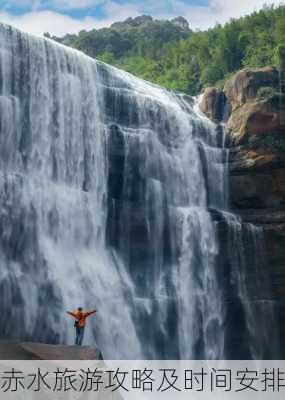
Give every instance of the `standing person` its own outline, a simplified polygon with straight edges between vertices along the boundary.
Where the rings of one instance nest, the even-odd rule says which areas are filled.
[[[86,324],[87,317],[88,317],[96,313],[98,311],[94,310],[89,312],[83,312],[83,309],[80,307],[78,307],[77,311],[73,312],[69,312],[68,310],[67,314],[68,314],[75,318],[75,321],[74,326],[76,330],[75,346],[76,345],[81,346],[83,342],[84,334],[84,332]]]

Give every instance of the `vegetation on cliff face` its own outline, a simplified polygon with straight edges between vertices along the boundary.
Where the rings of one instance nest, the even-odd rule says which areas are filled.
[[[235,72],[244,67],[278,66],[280,47],[285,45],[285,6],[264,6],[262,10],[237,20],[232,20],[224,26],[218,25],[213,28],[203,32],[194,32],[190,30],[186,20],[182,17],[169,21],[158,21],[146,16],[135,18],[130,18],[124,22],[114,24],[109,28],[81,32],[77,35],[68,35],[63,38],[53,38],[63,43],[81,50],[91,56],[117,66],[138,76],[169,88],[191,94],[198,94],[204,86],[221,85]]]

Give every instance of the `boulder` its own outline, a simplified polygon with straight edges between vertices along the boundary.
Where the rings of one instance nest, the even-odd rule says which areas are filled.
[[[285,127],[285,122],[283,116],[285,112],[285,99],[280,95],[276,94],[275,96],[265,99],[261,99],[255,98],[239,107],[234,109],[227,123],[226,128],[229,138],[235,144],[246,143],[253,135],[264,135],[269,134],[274,135],[278,134],[283,135]]]
[[[247,102],[256,99],[259,88],[266,87],[278,88],[279,84],[279,75],[278,70],[272,67],[264,67],[266,68],[251,69],[247,68],[240,71],[230,80],[225,84],[224,92],[227,98],[231,105],[232,111],[233,111]]]
[[[202,97],[201,101],[199,105],[201,110],[207,117],[216,122],[218,122],[222,121],[224,112],[225,98],[224,92],[214,87],[209,87],[207,88],[206,88],[202,96]]]

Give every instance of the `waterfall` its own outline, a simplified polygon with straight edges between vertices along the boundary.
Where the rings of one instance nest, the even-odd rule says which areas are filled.
[[[99,310],[87,329],[86,344],[97,343],[106,358],[185,358],[223,359],[227,357],[225,319],[227,315],[223,281],[219,261],[223,251],[218,228],[220,216],[227,208],[227,152],[222,145],[221,131],[198,111],[198,100],[170,92],[46,39],[36,38],[0,24],[0,295],[2,310],[0,317],[1,337],[18,338],[56,343],[73,343],[73,325],[64,311],[80,306]],[[246,295],[243,285],[238,282],[237,291],[244,299]],[[238,225],[227,222],[233,219],[222,217],[228,227]],[[241,282],[237,264],[235,280]]]

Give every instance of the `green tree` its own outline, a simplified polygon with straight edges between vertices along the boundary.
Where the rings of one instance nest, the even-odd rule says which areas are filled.
[[[105,63],[113,65],[116,63],[116,60],[113,53],[111,52],[105,51],[105,52],[97,56],[97,59]]]
[[[55,40],[83,51],[89,55],[107,63],[115,65],[142,78],[172,89],[195,95],[206,85],[222,85],[224,81],[236,71],[243,67],[262,67],[270,65],[278,66],[280,62],[279,51],[285,46],[285,5],[275,7],[271,5],[264,7],[259,11],[238,19],[233,19],[223,26],[219,25],[205,31],[194,32],[190,30],[186,20],[181,18],[170,21],[163,21],[155,20],[149,16],[142,16],[135,18],[129,18],[125,21],[116,23],[109,28],[81,32],[77,35],[67,35],[62,38],[52,38]]]

